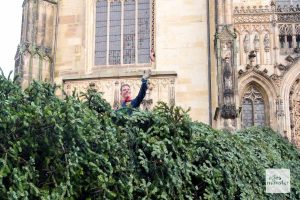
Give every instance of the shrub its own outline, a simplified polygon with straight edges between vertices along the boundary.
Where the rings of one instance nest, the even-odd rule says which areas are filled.
[[[268,198],[281,199],[300,199],[300,153],[295,147],[269,128],[251,128],[231,134],[215,130],[204,124],[192,121],[186,111],[179,107],[170,107],[163,103],[156,106],[152,112],[134,110],[130,116],[127,109],[113,111],[107,102],[103,100],[100,94],[91,89],[83,96],[83,100],[74,95],[61,99],[55,96],[56,87],[46,83],[33,82],[25,91],[11,81],[0,75],[0,194],[2,199],[129,199],[264,199]],[[265,194],[265,168],[287,168],[291,170],[291,194]]]

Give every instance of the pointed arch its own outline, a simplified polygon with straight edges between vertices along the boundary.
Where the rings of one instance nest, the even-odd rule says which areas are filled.
[[[267,108],[268,110],[267,96],[262,94],[264,94],[263,90],[260,86],[253,82],[253,83],[248,84],[244,93],[242,96],[241,100],[242,110],[241,117],[242,127],[245,128],[251,126],[269,126],[269,119],[267,114],[266,116]]]
[[[300,77],[300,63],[299,59],[297,59],[294,64],[290,67],[289,71],[283,76],[282,83],[280,89],[280,96],[282,97],[283,101],[283,107],[285,119],[284,124],[284,130],[286,133],[286,135],[290,140],[292,136],[291,133],[291,121],[290,106],[291,108],[290,101],[290,96],[293,86]]]
[[[251,72],[241,77],[240,76],[238,87],[239,85],[239,99],[238,101],[241,108],[244,95],[251,86],[258,90],[261,94],[264,101],[265,109],[265,124],[273,128],[273,129],[277,129],[277,123],[275,115],[276,113],[276,106],[275,99],[277,98],[278,94],[278,90],[269,78],[260,74],[255,71],[251,71]]]

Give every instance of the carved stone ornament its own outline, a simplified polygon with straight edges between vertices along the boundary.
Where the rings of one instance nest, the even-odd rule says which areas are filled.
[[[91,87],[97,91],[102,93],[104,98],[115,108],[119,107],[120,103],[120,87],[125,83],[130,85],[133,96],[137,95],[140,88],[141,84],[140,78],[122,79],[111,77],[113,78],[97,79],[99,78],[91,79],[64,80],[64,89],[67,95],[71,95],[75,90],[78,95],[81,92],[86,92],[88,88],[92,88]],[[141,108],[147,110],[151,109],[158,101],[162,101],[175,105],[175,78],[170,76],[171,77],[162,77],[156,78],[154,77],[149,80],[148,91],[147,89],[146,95],[142,103]]]
[[[283,101],[281,98],[277,98],[279,99],[276,99],[276,113],[277,117],[282,117],[286,114],[284,114]]]
[[[222,106],[221,117],[225,119],[234,119],[236,118],[238,113],[235,105],[230,104],[228,105],[224,105]]]
[[[294,50],[295,53],[299,54],[300,52],[300,48],[298,47],[297,46]]]
[[[249,52],[250,48],[250,38],[249,34],[246,34],[244,38],[243,44],[244,50],[245,53]]]
[[[267,5],[266,6],[262,6],[256,7],[258,6],[249,7],[251,6],[243,7],[245,6],[238,7],[236,6],[234,10],[234,14],[249,14],[266,13],[271,13],[273,11],[271,7]]]
[[[264,44],[264,48],[266,52],[269,52],[270,50],[270,39],[269,34],[265,34],[264,38],[264,42],[263,42]]]
[[[293,143],[297,146],[300,147],[300,80],[298,79],[297,79],[291,88],[289,97],[290,111],[290,115],[291,133],[292,133],[291,137],[292,143]]]
[[[294,22],[296,23],[300,21],[300,13],[287,14],[287,13],[285,14],[278,14],[278,19],[277,17],[278,22]]]
[[[295,12],[299,12],[300,10],[299,4],[295,5],[286,6],[288,5],[281,6],[279,4],[276,9],[276,12],[281,13],[287,12],[288,13]]]
[[[288,66],[286,66],[282,64],[276,64],[275,67],[282,71],[287,71],[289,69]]]
[[[256,34],[254,40],[253,41],[254,47],[254,51],[257,52],[259,51],[260,47],[260,42],[258,34]]]
[[[294,58],[289,55],[289,56],[286,57],[285,60],[290,63],[293,63],[294,62]]]
[[[235,104],[234,99],[234,75],[233,77],[234,68],[233,64],[235,47],[234,46],[234,41],[236,37],[235,33],[227,26],[224,26],[218,35],[217,39],[219,39],[220,49],[220,54],[218,55],[220,59],[220,63],[218,63],[220,67],[221,71],[220,71],[222,79],[220,79],[219,88],[220,93],[223,94],[223,98],[220,103],[221,111],[221,118],[226,119],[224,122],[224,127],[227,129],[232,126],[232,122],[226,125],[225,121],[229,119],[236,119],[237,113]],[[248,43],[250,42],[250,38],[248,36]]]

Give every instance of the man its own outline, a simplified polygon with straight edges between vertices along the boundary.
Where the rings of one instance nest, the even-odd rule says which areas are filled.
[[[143,100],[146,94],[146,91],[148,87],[147,85],[148,83],[148,79],[151,75],[151,70],[147,70],[146,72],[145,70],[142,79],[142,84],[138,94],[136,98],[132,99],[131,98],[131,89],[129,85],[128,84],[124,84],[122,85],[120,90],[121,94],[121,107],[123,108],[129,106],[132,108],[138,108]]]

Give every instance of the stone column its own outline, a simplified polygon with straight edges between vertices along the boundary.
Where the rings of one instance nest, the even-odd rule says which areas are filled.
[[[169,102],[170,106],[174,106],[175,104],[175,79],[171,79],[169,87]]]
[[[232,25],[232,15],[233,17],[232,8],[232,0],[225,0],[225,23],[228,25]]]
[[[264,47],[263,40],[264,42],[264,37],[263,33],[261,33],[259,34],[260,46],[260,64],[263,65],[261,64],[266,64],[266,60],[264,54],[265,50],[264,52]]]
[[[243,36],[241,33],[239,36],[239,47],[240,61],[240,65],[245,65],[246,64],[244,60],[244,52],[242,48],[243,42]]]
[[[218,0],[218,5],[217,3],[218,11],[218,24],[219,26],[224,24],[224,3],[223,1],[225,0]]]
[[[275,65],[273,64],[275,64],[273,56],[270,56],[274,54],[274,38],[273,40],[274,36],[272,31],[270,34],[270,42],[269,57],[270,59],[269,64]]]
[[[113,108],[115,109],[119,109],[118,108],[120,105],[120,98],[119,100],[120,88],[119,81],[115,81],[115,85],[114,96]]]
[[[280,52],[280,48],[279,39],[280,39],[278,33],[278,26],[275,26],[274,28],[274,32],[273,36],[274,40],[274,49],[273,47],[274,53],[274,64],[276,64],[278,60]]]

